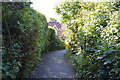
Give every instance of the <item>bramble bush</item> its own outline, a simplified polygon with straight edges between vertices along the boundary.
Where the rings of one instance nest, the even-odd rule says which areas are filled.
[[[68,53],[73,61],[77,74],[78,77],[86,80],[89,79],[112,79],[120,79],[120,35],[120,17],[119,13],[120,7],[120,1],[116,2],[95,2],[97,3],[91,2],[64,2],[59,5],[57,5],[56,9],[55,9],[58,14],[62,15],[62,22],[67,25],[68,29],[70,29],[72,32],[71,38],[69,38],[69,47]],[[70,8],[73,11],[69,11]]]

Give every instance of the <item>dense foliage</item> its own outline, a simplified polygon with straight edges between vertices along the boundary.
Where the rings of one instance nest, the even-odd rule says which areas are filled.
[[[56,9],[55,9],[58,14],[62,15],[62,17],[61,19],[63,23],[67,25],[68,29],[71,30],[72,34],[70,34],[69,34],[67,40],[69,44],[69,52],[73,61],[74,61],[76,71],[79,78],[88,79],[120,79],[120,23],[119,19],[120,17],[119,13],[120,7],[120,2],[95,2],[97,3],[91,2],[64,2],[56,6]]]
[[[53,18],[49,18],[49,22],[57,22],[57,19]]]
[[[30,4],[32,3],[24,3],[12,2],[10,3],[2,3],[2,22],[3,30],[2,28],[3,38],[3,45],[2,49],[3,65],[3,78],[7,76],[8,77],[15,78],[17,74],[19,78],[20,77],[23,77],[28,75],[35,64],[37,64],[38,60],[40,60],[40,56],[41,56],[40,52],[43,50],[46,43],[45,43],[47,38],[46,37],[47,34],[44,32],[47,31],[47,23],[46,19],[44,15],[40,13],[38,13],[34,10],[30,8]]]
[[[64,41],[62,41],[59,37],[55,35],[55,28],[51,27],[47,28],[49,29],[48,32],[48,39],[49,45],[47,49],[49,49],[49,51],[52,51],[64,49],[65,46]]]
[[[53,34],[55,41],[56,39],[55,34],[48,29],[48,27],[46,19],[44,15],[35,11],[35,10],[30,7],[31,3],[25,2],[3,2],[2,5],[2,32],[3,36],[2,49],[2,77],[5,78],[16,78],[20,77],[20,78],[24,77],[28,77],[28,76],[31,72],[33,68],[38,62],[40,59],[41,61],[41,54],[45,51],[50,50],[48,46],[52,44],[51,42],[53,37],[51,37]],[[50,39],[50,40],[47,39],[51,38]],[[52,48],[53,50],[53,45]],[[56,45],[55,43],[54,45]],[[50,33],[52,34],[49,34]]]

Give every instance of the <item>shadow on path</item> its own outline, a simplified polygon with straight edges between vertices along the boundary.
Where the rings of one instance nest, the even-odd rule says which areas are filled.
[[[75,76],[75,72],[74,71],[70,66],[71,65],[67,63],[64,57],[64,54],[67,52],[64,50],[60,50],[58,51],[50,52],[44,55],[43,58],[43,60],[39,63],[41,64],[38,64],[32,73],[33,74],[29,77],[32,78],[73,78]]]

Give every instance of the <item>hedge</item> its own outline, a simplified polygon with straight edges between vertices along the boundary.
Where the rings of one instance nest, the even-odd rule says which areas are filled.
[[[47,21],[44,15],[35,11],[35,10],[30,7],[31,3],[25,2],[3,2],[2,5],[2,32],[3,36],[2,49],[2,74],[3,78],[16,78],[20,77],[20,78],[24,77],[28,77],[28,76],[31,72],[33,68],[38,62],[41,58],[41,52],[45,49],[47,38],[47,32],[48,30]]]
[[[48,29],[48,36],[49,46],[48,47],[49,51],[53,51],[58,50],[65,49],[65,44],[63,40],[61,40],[59,36],[56,36],[55,31],[56,29],[52,27],[49,26]]]
[[[76,70],[76,73],[77,77],[78,77],[85,80],[95,80],[93,79],[102,80],[106,79],[115,80],[119,80],[120,78],[120,24],[119,18],[120,18],[119,12],[120,10],[120,1],[112,2],[113,1],[109,2],[68,2],[64,2],[57,6],[56,8],[56,12],[61,15],[62,15],[62,22],[67,25],[68,29],[70,29],[72,32],[72,36],[71,34],[67,35],[72,37],[68,38],[67,38],[69,42],[69,49],[68,53],[69,53],[74,63],[74,66]]]

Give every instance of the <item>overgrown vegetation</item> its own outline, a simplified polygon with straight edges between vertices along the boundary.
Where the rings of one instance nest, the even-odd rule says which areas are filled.
[[[55,35],[55,28],[51,27],[50,26],[48,32],[49,30],[48,35],[49,40],[48,38],[49,44],[48,49],[50,50],[48,51],[53,51],[58,50],[65,49],[65,45],[64,41],[62,41],[59,37]]]
[[[5,78],[23,78],[28,77],[34,67],[38,62],[40,59],[41,61],[41,55],[44,51],[51,50],[52,38],[55,38],[53,39],[57,40],[54,33],[48,29],[48,27],[46,19],[44,15],[35,11],[35,10],[30,7],[31,3],[29,2],[3,2],[2,5],[2,32],[3,36],[2,49],[2,77]],[[57,46],[59,43],[56,45],[57,44],[53,44]],[[53,35],[55,37],[50,37]],[[53,51],[53,47],[52,45],[52,49]],[[47,39],[49,38],[50,40]],[[49,34],[50,33],[52,34]]]
[[[113,80],[114,79],[120,79],[120,20],[119,22],[120,18],[119,12],[120,8],[120,1],[118,2],[74,2],[64,2],[56,6],[56,12],[62,16],[61,22],[67,25],[68,29],[72,31],[71,37],[69,33],[67,40],[69,44],[69,48],[68,50],[69,54],[74,62],[76,71],[79,78],[86,79],[109,79]]]

